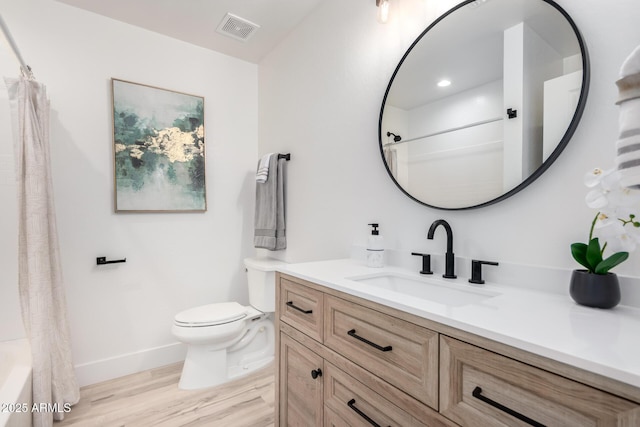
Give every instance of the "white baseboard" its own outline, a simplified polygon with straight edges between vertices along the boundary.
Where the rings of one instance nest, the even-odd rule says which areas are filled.
[[[80,387],[89,385],[116,378],[150,369],[183,361],[185,359],[187,346],[181,343],[177,342],[168,345],[152,348],[86,363],[75,366],[76,377]]]

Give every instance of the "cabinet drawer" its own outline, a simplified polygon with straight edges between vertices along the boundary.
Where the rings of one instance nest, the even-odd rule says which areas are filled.
[[[570,427],[638,425],[640,413],[638,405],[585,385],[448,337],[441,336],[441,368],[440,410],[443,415],[464,426],[555,426]]]
[[[302,332],[320,342],[323,340],[323,293],[300,284],[282,278],[280,282],[280,297],[278,310],[280,314],[280,320],[285,322]]]
[[[325,345],[338,353],[415,398],[437,410],[438,404],[438,334],[432,331],[403,320],[329,295],[325,295]]]
[[[324,380],[325,400],[325,425],[341,425],[369,427],[373,425],[388,426],[445,427],[443,426],[454,426],[434,411],[431,417],[425,418],[420,420],[413,416],[403,408],[396,406],[364,384],[328,362],[325,362]]]

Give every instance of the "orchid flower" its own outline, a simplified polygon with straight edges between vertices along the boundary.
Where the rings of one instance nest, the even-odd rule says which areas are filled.
[[[616,169],[606,170],[596,168],[584,175],[584,183],[590,190],[585,198],[587,206],[599,210],[592,223],[589,236],[589,244],[577,243],[571,245],[572,252],[574,259],[587,268],[590,272],[598,274],[606,274],[609,270],[627,259],[628,253],[636,249],[640,242],[640,222],[636,220],[635,212],[640,205],[640,191],[623,188],[620,184],[620,175]],[[606,259],[602,258],[607,245],[615,253]],[[600,240],[605,242],[600,248]]]

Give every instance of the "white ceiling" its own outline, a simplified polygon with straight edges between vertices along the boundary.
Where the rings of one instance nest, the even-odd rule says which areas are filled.
[[[56,0],[64,3],[181,40],[254,63],[258,63],[269,52],[319,4],[321,0]],[[215,32],[218,26],[228,12],[259,25],[259,29],[245,42],[234,39]]]

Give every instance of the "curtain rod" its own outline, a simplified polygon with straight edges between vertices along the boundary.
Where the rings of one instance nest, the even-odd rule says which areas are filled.
[[[503,120],[502,116],[485,120],[479,121],[456,127],[440,131],[418,137],[415,137],[410,139],[402,140],[398,142],[392,142],[384,143],[383,146],[397,145],[422,139],[435,136],[444,134],[477,126]]]
[[[33,79],[33,74],[31,69],[25,62],[21,55],[16,43],[11,34],[1,14],[0,15],[0,27],[9,46],[16,58],[20,65],[20,69],[22,73],[26,78]]]

